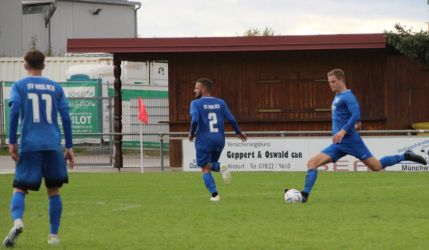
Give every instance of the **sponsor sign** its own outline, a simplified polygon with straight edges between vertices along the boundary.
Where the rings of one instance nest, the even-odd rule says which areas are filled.
[[[238,139],[227,138],[225,144],[220,160],[222,165],[228,165],[231,171],[307,171],[306,164],[309,159],[331,144],[332,142],[330,137],[309,137],[291,138],[268,139],[263,138],[251,139],[243,143]],[[367,146],[374,156],[379,159],[384,156],[402,154],[407,150],[411,150],[416,153],[424,157],[429,161],[429,137],[409,136],[396,136],[394,137],[365,137],[363,138]],[[360,160],[350,156],[345,156],[336,162],[321,166],[318,170],[327,171],[339,171],[343,172],[362,171],[371,171]],[[183,171],[200,171],[196,164],[194,143],[184,139],[182,143],[183,161]],[[390,167],[386,168],[386,171],[429,171],[429,166],[425,166],[411,162],[405,161]]]
[[[102,123],[100,119],[101,113],[100,84],[98,81],[79,81],[75,82],[60,83],[62,86],[69,103],[69,111],[72,124],[72,129],[73,133],[98,133],[102,132]],[[9,138],[9,104],[8,106],[11,88],[13,84],[12,82],[5,82],[3,85],[5,112],[4,116],[6,136]],[[86,138],[94,136],[73,136],[76,138],[84,137]],[[60,128],[62,128],[61,119],[59,119]]]

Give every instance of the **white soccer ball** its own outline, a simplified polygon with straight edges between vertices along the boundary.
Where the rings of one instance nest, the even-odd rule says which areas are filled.
[[[302,195],[301,192],[295,189],[289,189],[284,195],[284,199],[286,203],[301,203],[302,199]]]

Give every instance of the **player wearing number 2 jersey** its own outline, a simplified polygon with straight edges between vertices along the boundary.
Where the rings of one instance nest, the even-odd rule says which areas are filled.
[[[24,226],[22,221],[25,203],[25,196],[29,190],[38,190],[41,184],[42,177],[44,178],[49,200],[50,233],[48,237],[48,244],[55,245],[59,243],[57,236],[61,218],[62,206],[59,189],[63,184],[68,182],[68,178],[65,159],[70,160],[70,169],[74,164],[74,158],[71,125],[67,102],[62,87],[57,83],[41,76],[44,68],[44,54],[37,50],[30,50],[24,56],[25,68],[30,75],[16,82],[12,87],[10,99],[10,125],[9,152],[16,163],[15,179],[13,183],[14,191],[11,202],[11,211],[14,225],[3,242],[4,247],[14,247],[17,238],[23,230]],[[58,123],[58,112],[61,118],[65,137],[66,154],[62,155],[60,129]],[[21,117],[19,156],[17,145],[17,130],[19,117]]]
[[[211,201],[219,201],[220,197],[217,191],[216,185],[210,171],[221,172],[223,179],[226,183],[230,183],[231,177],[227,166],[220,166],[219,159],[225,143],[224,124],[225,119],[230,122],[238,137],[243,141],[247,140],[247,136],[241,132],[235,119],[229,110],[226,104],[223,100],[211,96],[211,92],[213,84],[211,80],[204,78],[197,80],[194,92],[197,99],[192,101],[190,106],[191,124],[189,139],[193,141],[196,135],[195,145],[197,164],[202,170],[204,183],[206,187],[211,194]]]

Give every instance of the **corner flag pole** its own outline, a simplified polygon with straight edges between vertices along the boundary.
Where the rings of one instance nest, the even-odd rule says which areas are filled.
[[[145,124],[148,124],[148,114],[145,106],[141,97],[139,97],[138,100],[139,111],[138,112],[138,120]],[[140,128],[140,150],[141,158],[140,156],[141,173],[145,172],[144,171],[143,164],[143,126],[141,123]]]
[[[140,160],[141,171],[142,175],[144,173],[143,158],[143,126],[144,125],[140,124],[140,152],[141,155]]]

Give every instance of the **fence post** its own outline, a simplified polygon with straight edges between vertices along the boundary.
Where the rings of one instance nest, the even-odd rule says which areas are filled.
[[[123,159],[122,142],[123,138],[122,133],[122,93],[121,95],[122,83],[120,78],[121,76],[121,61],[117,54],[113,54],[114,68],[114,88],[115,92],[114,99],[114,114],[115,124],[114,128],[115,132],[115,156],[114,167],[118,169],[119,172],[123,166]]]
[[[1,148],[4,148],[6,145],[6,126],[4,116],[5,118],[5,112],[4,97],[3,93],[4,89],[4,83],[2,80],[0,87],[0,126],[1,124],[0,131],[0,138]]]
[[[101,132],[100,139],[100,148],[103,148],[104,146],[104,141],[103,132],[104,128],[103,124],[104,120],[103,113],[103,101],[102,84],[102,80],[100,77],[97,82],[97,87],[98,91],[96,93],[98,92],[97,99],[98,114],[97,114],[99,118],[98,123],[98,128],[100,134]]]
[[[112,166],[113,162],[113,155],[114,151],[113,148],[114,144],[113,137],[112,132],[113,134],[113,121],[112,108],[113,108],[112,101],[112,97],[107,97],[108,99],[108,103],[109,121],[109,143],[110,159],[110,163]]]
[[[164,157],[163,159],[164,155],[163,153],[164,147],[164,141],[163,136],[165,136],[161,133],[159,134],[160,138],[160,157],[161,171],[164,172]]]

